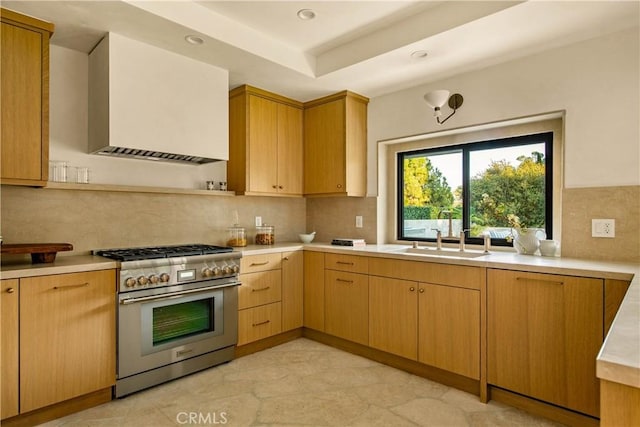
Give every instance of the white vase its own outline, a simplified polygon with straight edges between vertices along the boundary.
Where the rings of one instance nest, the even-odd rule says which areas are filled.
[[[515,230],[514,247],[519,254],[523,254],[532,255],[538,250],[539,246],[540,239],[545,239],[546,237],[544,231],[537,229],[522,229],[520,230]]]

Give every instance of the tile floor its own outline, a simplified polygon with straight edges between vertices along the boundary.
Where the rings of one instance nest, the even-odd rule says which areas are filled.
[[[383,426],[387,427],[416,426],[526,426],[548,427],[559,425],[496,402],[481,404],[477,397],[334,348],[303,338],[276,347],[237,359],[231,362],[45,424],[45,426],[191,426],[195,425],[258,426]]]

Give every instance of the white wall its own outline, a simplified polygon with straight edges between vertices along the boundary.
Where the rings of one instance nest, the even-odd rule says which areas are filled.
[[[377,141],[412,135],[422,134],[562,110],[566,111],[565,132],[565,188],[640,185],[640,53],[639,32],[636,28],[479,70],[463,74],[432,84],[421,86],[372,99],[369,105],[368,140],[368,159],[369,165],[368,194],[377,194]],[[435,89],[446,89],[464,95],[464,106],[443,126],[435,124],[433,113],[423,100],[423,94]]]
[[[91,182],[97,183],[185,188],[204,188],[205,180],[226,181],[226,161],[197,166],[155,162],[142,160],[111,158],[88,154],[88,55],[80,52],[52,45],[50,51],[50,160],[68,160],[71,166],[88,166],[91,172]]]

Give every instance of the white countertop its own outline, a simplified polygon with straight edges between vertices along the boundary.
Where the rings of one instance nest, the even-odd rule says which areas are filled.
[[[597,358],[597,376],[602,379],[635,387],[640,388],[640,266],[627,263],[604,262],[556,257],[521,255],[511,252],[494,251],[488,255],[477,258],[443,257],[430,255],[402,253],[397,251],[411,247],[407,245],[367,245],[363,247],[350,247],[336,246],[325,243],[305,244],[293,242],[270,245],[253,245],[234,249],[245,255],[255,255],[300,250],[339,253],[406,260],[517,270],[524,269],[528,271],[621,280],[632,280],[631,284]],[[117,268],[117,262],[98,256],[82,255],[80,256],[58,256],[54,263],[40,264],[21,263],[11,264],[3,264],[0,271],[0,279],[7,279]]]

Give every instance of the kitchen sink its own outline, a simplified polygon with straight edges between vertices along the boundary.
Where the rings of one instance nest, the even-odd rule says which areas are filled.
[[[470,250],[460,251],[457,249],[446,248],[440,249],[425,247],[412,248],[404,248],[392,251],[395,253],[402,253],[415,255],[419,255],[452,258],[476,258],[484,256],[489,254],[482,251],[474,250]]]

